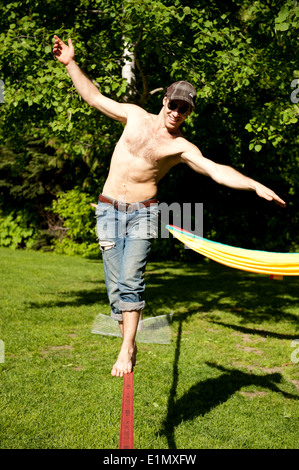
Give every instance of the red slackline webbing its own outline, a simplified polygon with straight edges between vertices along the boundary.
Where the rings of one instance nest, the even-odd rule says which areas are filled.
[[[134,449],[134,373],[133,371],[130,373],[124,374],[123,383],[122,405],[121,414],[120,432],[119,441],[119,449]]]

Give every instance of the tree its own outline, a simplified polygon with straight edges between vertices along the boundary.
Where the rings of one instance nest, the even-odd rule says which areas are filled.
[[[217,186],[183,167],[174,169],[160,184],[160,199],[170,202],[197,201],[204,202],[204,234],[224,242],[256,248],[284,251],[298,247],[298,174],[297,137],[298,104],[291,101],[291,82],[297,78],[295,53],[297,40],[298,9],[292,0],[232,0],[228,2],[202,0],[194,6],[185,0],[117,0],[37,1],[2,2],[0,22],[0,79],[5,83],[5,103],[1,104],[0,125],[5,130],[0,137],[2,163],[0,167],[2,210],[6,215],[22,204],[27,211],[37,214],[46,227],[55,215],[46,209],[58,193],[80,187],[95,201],[107,174],[111,153],[123,126],[110,120],[87,106],[77,95],[65,70],[52,56],[52,40],[54,33],[65,39],[72,36],[78,63],[104,93],[118,100],[130,100],[154,112],[159,112],[165,88],[174,80],[189,79],[198,90],[197,107],[188,120],[185,133],[208,157],[234,167],[273,188],[288,202],[288,210],[283,212],[255,200],[251,194],[237,193]],[[134,81],[129,85],[121,73],[127,58],[134,68]]]

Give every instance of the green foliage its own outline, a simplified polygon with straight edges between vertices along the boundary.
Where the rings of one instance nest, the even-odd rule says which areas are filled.
[[[25,211],[18,211],[10,213],[9,215],[0,215],[0,246],[14,248],[12,249],[21,248],[33,248],[37,241],[39,235],[36,228],[32,222],[32,217]]]
[[[97,255],[99,251],[98,244],[94,242],[96,238],[95,231],[95,221],[92,209],[90,205],[91,197],[87,194],[80,191],[78,187],[65,193],[59,193],[57,199],[52,202],[52,211],[62,219],[63,224],[58,231],[58,237],[53,241],[56,252],[70,254],[81,254],[87,256]]]

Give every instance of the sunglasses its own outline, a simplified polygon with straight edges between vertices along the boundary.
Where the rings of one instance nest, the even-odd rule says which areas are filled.
[[[167,106],[170,110],[175,111],[177,110],[181,115],[186,114],[189,110],[189,106],[188,104],[179,106],[175,101],[169,101],[167,105]]]

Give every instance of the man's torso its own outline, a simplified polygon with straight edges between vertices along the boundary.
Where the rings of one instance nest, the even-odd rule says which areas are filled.
[[[133,113],[129,114],[128,121],[121,137],[115,148],[111,161],[109,174],[103,190],[103,194],[116,199],[128,202],[142,201],[154,197],[157,192],[157,185],[160,179],[174,166],[181,162],[180,156],[187,142],[180,133],[174,136],[167,132],[165,128],[157,127],[157,122],[158,116],[150,114],[138,107],[134,107]]]

